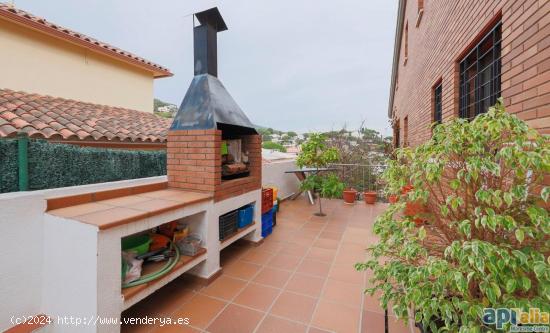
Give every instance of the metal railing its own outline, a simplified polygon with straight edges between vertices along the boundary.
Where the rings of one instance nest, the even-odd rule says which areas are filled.
[[[380,196],[383,185],[381,178],[382,174],[388,165],[382,164],[332,164],[331,167],[336,168],[336,173],[347,188],[353,188],[360,192],[369,191],[374,191],[378,192]]]

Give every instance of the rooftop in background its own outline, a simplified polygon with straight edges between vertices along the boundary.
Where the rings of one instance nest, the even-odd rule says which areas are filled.
[[[0,88],[0,137],[13,137],[20,131],[26,132],[30,137],[46,139],[57,141],[78,141],[82,142],[91,141],[129,143],[165,143],[167,131],[171,123],[171,119],[162,118],[152,114],[129,109],[96,104],[67,99],[15,91]]]
[[[136,55],[90,37],[50,22],[43,18],[34,15],[5,3],[0,3],[0,19],[4,19],[12,22],[32,29],[48,35],[85,48],[93,52],[99,53],[122,61],[134,66],[153,72],[156,78],[172,76],[173,75],[168,69]]]

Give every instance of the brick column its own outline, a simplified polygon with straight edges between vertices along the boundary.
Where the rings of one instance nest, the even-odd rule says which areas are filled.
[[[215,193],[216,186],[221,185],[221,131],[213,129],[211,130],[177,130],[168,132],[167,153],[167,163],[168,187],[194,191],[209,192]]]

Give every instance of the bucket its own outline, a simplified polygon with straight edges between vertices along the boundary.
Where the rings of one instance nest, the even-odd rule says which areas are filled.
[[[133,252],[138,255],[146,254],[149,250],[149,246],[151,242],[151,238],[147,235],[139,235],[135,236],[130,236],[122,239],[122,251]]]

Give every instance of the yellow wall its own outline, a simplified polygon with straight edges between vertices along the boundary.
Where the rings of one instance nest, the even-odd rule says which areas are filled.
[[[153,112],[153,73],[133,67],[120,61],[92,52],[86,49],[15,24],[0,20],[0,88],[43,94],[95,103],[128,108],[149,112]]]

